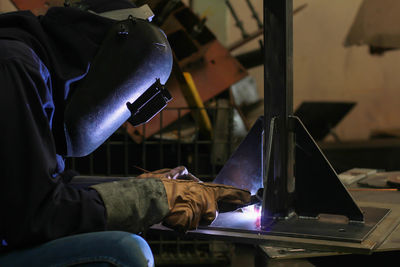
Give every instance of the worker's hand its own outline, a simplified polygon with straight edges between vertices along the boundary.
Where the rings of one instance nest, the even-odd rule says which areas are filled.
[[[167,179],[163,178],[162,181],[166,191],[170,213],[164,218],[163,223],[167,226],[181,232],[197,228],[200,222],[208,224],[212,223],[215,220],[217,211],[217,202],[222,201],[239,205],[249,203],[251,195],[249,191],[235,188],[231,186],[208,183],[201,183],[192,181]]]
[[[189,180],[199,182],[200,180],[189,172],[188,171],[185,166],[179,166],[173,169],[169,169],[167,168],[158,170],[151,172],[146,172],[136,177],[140,179],[147,178],[157,178],[162,179],[160,178],[170,179],[174,179]]]

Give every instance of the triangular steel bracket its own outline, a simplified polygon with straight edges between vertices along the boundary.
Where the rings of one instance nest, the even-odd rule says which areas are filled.
[[[288,187],[288,182],[277,176],[276,167],[280,167],[273,159],[281,154],[274,145],[280,136],[277,130],[276,117],[272,118],[269,124],[269,135],[265,134],[266,123],[264,117],[260,117],[220,172],[214,182],[243,188],[250,188],[251,193],[259,195],[259,189],[264,186],[262,207],[261,212],[257,215],[260,210],[257,205],[230,212],[221,212],[215,221],[204,229],[223,231],[241,231],[247,233],[256,233],[256,239],[263,235],[272,235],[352,242],[362,242],[375,228],[390,211],[389,209],[365,207],[361,210],[340,180],[335,171],[299,118],[294,116],[288,116],[288,133],[295,146],[290,150],[293,154],[295,164],[294,171],[294,183]],[[289,216],[280,216],[287,213]],[[279,209],[281,207],[287,210]]]
[[[224,184],[234,186],[238,188],[249,190],[253,195],[257,193],[257,190],[263,187],[263,145],[264,119],[261,115],[256,121],[245,138],[225,164],[216,177],[213,182],[220,184]]]
[[[316,217],[320,214],[332,214],[345,216],[351,221],[364,222],[364,216],[361,210],[340,180],[336,172],[322,152],[299,118],[294,116],[289,116],[289,123],[295,134],[295,142],[296,146],[295,153],[295,194],[293,203],[295,212],[299,216]]]
[[[322,214],[330,214],[346,216],[351,221],[364,222],[364,216],[361,210],[340,180],[336,172],[322,152],[299,118],[294,116],[289,116],[289,120],[290,130],[294,133],[295,139],[295,189],[293,193],[279,195],[279,193],[272,196],[271,192],[281,192],[285,190],[281,188],[269,188],[269,190],[264,190],[264,194],[270,194],[263,197],[267,201],[274,201],[274,198],[278,198],[280,202],[286,202],[286,207],[295,212],[298,217],[311,217],[315,218]],[[250,190],[253,195],[257,193],[258,189],[263,188],[263,151],[264,129],[264,117],[260,116],[247,135],[223,167],[214,180],[214,183],[231,185],[240,188]],[[270,166],[265,170],[270,176],[274,173],[267,171],[273,169],[272,152],[265,154],[266,159],[265,164]],[[270,151],[274,151],[274,135],[277,134],[275,130],[271,130],[269,140],[265,140]],[[270,128],[274,129],[274,121],[272,119]],[[267,179],[272,179],[272,177],[267,177]],[[275,184],[271,186],[279,186]]]

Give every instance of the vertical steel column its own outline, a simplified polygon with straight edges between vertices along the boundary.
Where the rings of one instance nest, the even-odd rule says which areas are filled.
[[[264,182],[263,225],[266,226],[271,218],[281,218],[288,217],[291,213],[291,194],[294,190],[294,139],[289,127],[289,117],[293,112],[293,9],[293,5],[292,0],[263,0],[264,22],[264,42],[265,46],[264,65],[264,113],[265,117],[264,168]]]

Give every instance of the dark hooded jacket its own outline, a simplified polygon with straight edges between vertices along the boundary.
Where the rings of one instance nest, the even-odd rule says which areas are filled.
[[[68,235],[85,232],[106,230],[106,216],[104,205],[98,193],[93,189],[79,189],[63,182],[62,175],[64,168],[64,161],[61,155],[65,152],[65,142],[63,128],[63,113],[66,100],[80,80],[85,76],[96,53],[113,21],[75,8],[51,8],[45,16],[36,17],[28,11],[7,13],[0,15],[0,113],[2,128],[0,135],[0,251],[36,244]],[[105,7],[103,1],[86,1],[94,3],[92,10],[99,12],[113,9],[133,7],[130,3],[123,1],[107,1],[115,4],[111,7]]]

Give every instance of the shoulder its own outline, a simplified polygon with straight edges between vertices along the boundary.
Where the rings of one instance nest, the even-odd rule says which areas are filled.
[[[40,59],[33,50],[33,49],[23,42],[16,40],[0,39],[0,63],[3,63],[13,61],[18,61],[35,66],[40,65]]]

